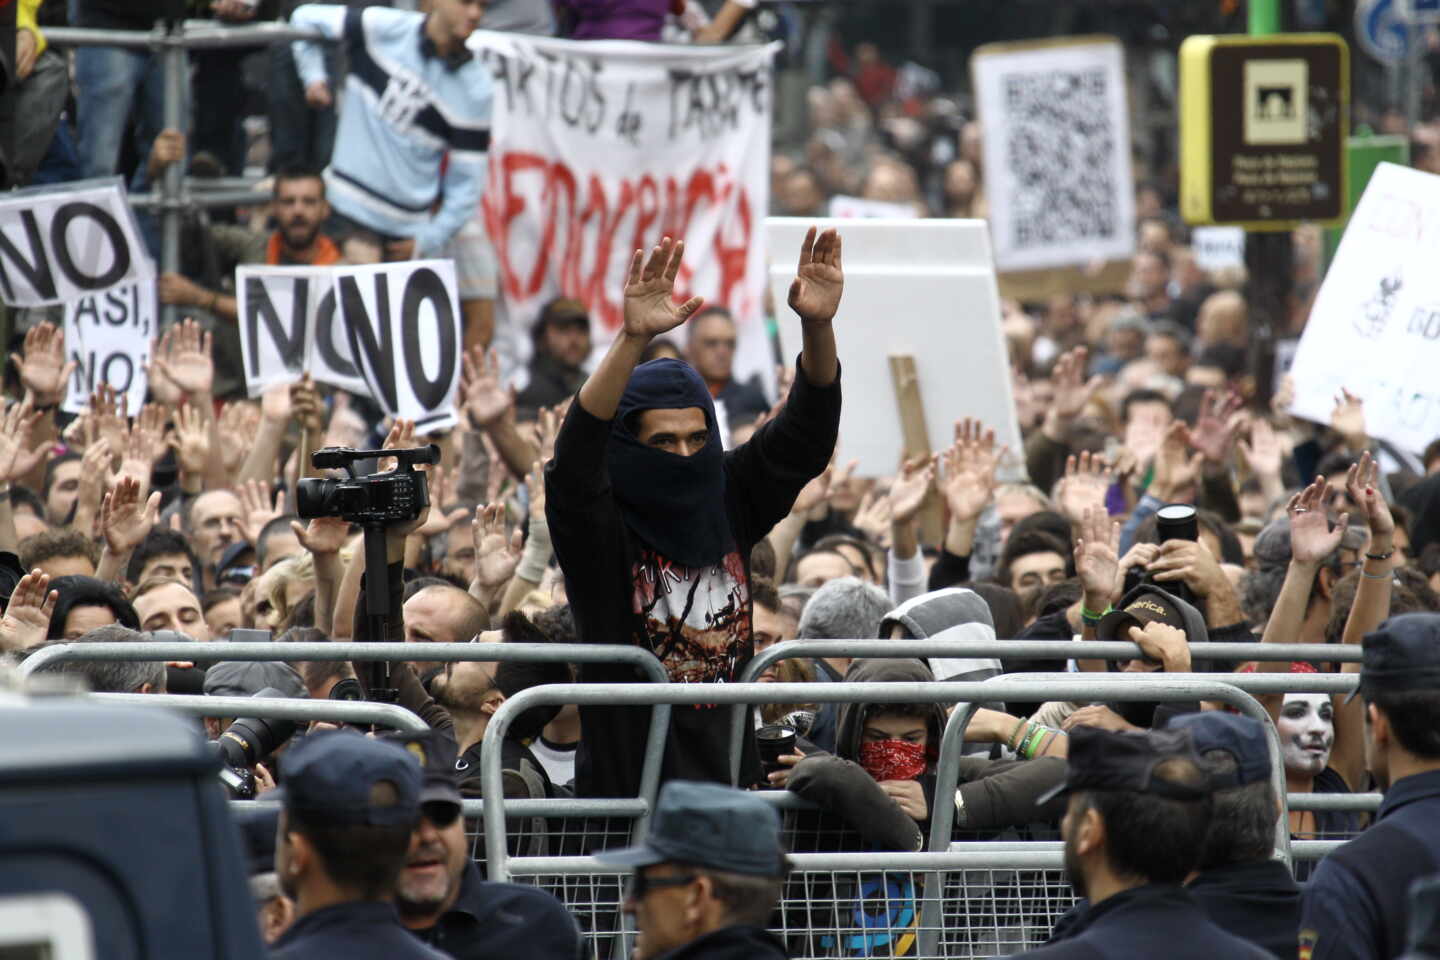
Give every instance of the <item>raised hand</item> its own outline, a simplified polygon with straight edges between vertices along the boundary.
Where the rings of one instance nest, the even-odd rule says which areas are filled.
[[[545,462],[553,457],[556,441],[560,427],[568,411],[571,400],[568,399],[553,407],[539,409],[536,425],[538,448],[540,455],[540,462]]]
[[[443,510],[444,504],[451,498],[455,472],[437,465],[429,468],[426,472],[431,508],[425,521],[414,533],[419,536],[426,537],[437,536],[448,532],[453,525],[465,519],[471,512],[463,507],[452,510],[447,513]]]
[[[1064,475],[1061,481],[1057,497],[1061,512],[1074,524],[1078,524],[1085,513],[1090,510],[1105,510],[1106,497],[1110,482],[1110,473],[1102,458],[1085,451],[1077,457],[1073,454],[1067,457]]]
[[[42,321],[26,332],[21,353],[10,355],[18,370],[22,386],[33,394],[37,406],[53,406],[62,399],[67,379],[74,370],[75,364],[65,362],[64,333],[49,321]]]
[[[325,410],[323,401],[310,374],[306,372],[299,381],[289,385],[291,415],[302,430],[309,431],[311,435],[317,439],[322,436],[325,426]]]
[[[0,650],[21,651],[42,643],[46,638],[55,605],[58,600],[58,591],[49,590],[50,577],[37,567],[19,580],[0,620]]]
[[[1079,534],[1074,549],[1074,565],[1084,591],[1085,605],[1095,613],[1103,612],[1112,601],[1120,573],[1118,552],[1120,537],[1120,523],[1111,521],[1104,508],[1086,508],[1079,519]]]
[[[150,494],[142,510],[141,503],[141,484],[132,476],[121,476],[112,491],[103,496],[100,513],[100,527],[107,547],[115,556],[126,556],[139,545],[157,522],[161,495],[159,491]]]
[[[257,545],[261,531],[272,520],[285,514],[286,496],[284,489],[280,491],[272,504],[270,483],[250,480],[234,489],[241,504],[242,512],[241,529],[242,535],[252,546]]]
[[[1252,473],[1261,479],[1279,478],[1281,474],[1283,455],[1281,446],[1273,428],[1267,419],[1260,417],[1250,418],[1248,440],[1243,438],[1238,441],[1238,446],[1241,456]]]
[[[244,462],[246,454],[254,445],[261,417],[259,408],[253,403],[241,401],[231,401],[224,406],[219,416],[218,433],[224,440],[221,446],[222,462],[227,475],[236,475]]]
[[[1222,465],[1228,462],[1236,433],[1241,423],[1240,410],[1243,400],[1234,392],[1222,397],[1216,390],[1206,390],[1203,396],[1199,415],[1189,437],[1190,445],[1202,454],[1205,461],[1211,464]]]
[[[1078,347],[1063,354],[1057,360],[1051,376],[1054,387],[1054,397],[1050,410],[1063,420],[1070,420],[1080,415],[1101,384],[1102,378],[1097,375],[1086,380],[1085,375],[1088,362],[1088,350],[1084,347]]]
[[[290,384],[279,383],[271,386],[262,392],[261,403],[261,410],[262,418],[275,424],[288,424],[291,414]]]
[[[1369,451],[1365,451],[1359,462],[1351,466],[1347,474],[1346,487],[1350,500],[1362,510],[1372,535],[1371,551],[1381,553],[1389,549],[1395,528],[1394,519],[1385,500],[1378,492],[1379,466]]]
[[[1340,395],[1335,398],[1335,406],[1332,412],[1330,422],[1331,428],[1341,435],[1352,450],[1363,449],[1367,441],[1366,423],[1363,404],[1364,400],[1342,388]]]
[[[166,444],[174,450],[181,470],[188,474],[199,474],[204,472],[211,452],[209,421],[200,409],[190,404],[184,404],[177,411],[173,428],[166,437]],[[240,447],[237,442],[233,446]]]
[[[129,436],[128,395],[118,394],[107,382],[100,382],[90,396],[89,415],[99,436],[109,441],[109,448],[115,456],[121,456],[127,445]]]
[[[1328,485],[1323,477],[1317,477],[1312,484],[1291,497],[1286,509],[1290,520],[1291,557],[1294,563],[1315,567],[1338,548],[1349,519],[1349,513],[1342,513],[1337,524],[1332,529],[1324,507],[1328,494]]]
[[[412,448],[416,445],[415,424],[413,420],[397,419],[392,423],[381,449],[407,449]],[[398,461],[393,457],[380,458],[377,465],[378,471],[382,473],[394,471],[398,468]]]
[[[1164,501],[1175,501],[1183,493],[1193,490],[1199,475],[1203,454],[1198,452],[1191,455],[1188,442],[1188,431],[1184,423],[1176,421],[1170,425],[1155,457],[1154,472],[1151,490],[1156,497]]]
[[[884,546],[888,544],[891,520],[891,504],[887,497],[878,495],[872,490],[865,493],[859,503],[852,522],[855,528],[861,531],[874,543]],[[837,486],[832,484],[832,492]]]
[[[942,454],[943,477],[940,483],[940,489],[947,502],[953,521],[974,521],[991,502],[996,484],[996,471],[1005,449],[995,450],[995,431],[985,429],[980,421],[967,418],[955,424],[955,444]]]
[[[537,523],[546,523],[545,509],[546,497],[543,472],[544,472],[544,462],[538,459],[532,465],[527,484],[529,503],[529,516],[532,524]]]
[[[817,236],[817,229],[811,226],[802,242],[796,276],[789,289],[788,304],[805,323],[829,323],[837,313],[843,290],[842,244],[840,236],[834,228],[829,228]]]
[[[1138,409],[1132,408],[1131,418],[1126,425],[1123,447],[1132,453],[1138,465],[1148,464],[1156,454],[1172,421],[1167,411],[1160,409],[1150,409],[1150,405],[1143,405]]]
[[[674,301],[674,286],[684,251],[684,241],[673,241],[668,235],[652,251],[647,259],[641,249],[633,253],[624,290],[624,312],[623,331],[626,336],[646,341],[678,327],[698,311],[703,302],[701,297],[692,297],[677,306]]]
[[[47,442],[43,442],[33,449],[28,445],[32,430],[43,414],[33,411],[28,395],[25,401],[11,404],[0,419],[0,483],[11,483],[32,472],[47,458],[51,445]]]
[[[476,344],[464,355],[460,383],[461,404],[471,426],[477,429],[483,429],[513,415],[515,404],[515,391],[502,385],[498,353],[492,349],[488,351]]]
[[[903,465],[901,471],[892,484],[888,495],[891,524],[907,523],[915,519],[932,489],[935,476],[935,460],[927,456],[914,458]]]
[[[301,545],[313,555],[334,555],[339,553],[349,535],[350,523],[333,517],[318,517],[309,519],[304,526],[297,521],[291,521],[291,528]]]
[[[822,505],[828,502],[834,480],[835,468],[832,464],[803,487],[792,505],[791,515],[807,515]],[[852,462],[849,468],[853,469],[857,462]]]
[[[477,506],[472,523],[472,539],[476,555],[476,581],[484,589],[493,590],[504,584],[512,577],[520,562],[522,550],[522,533],[518,528],[511,533],[507,529],[505,504],[493,504]]]
[[[213,390],[214,368],[212,357],[212,334],[203,331],[195,320],[187,318],[179,324],[172,326],[163,336],[155,357],[155,366],[163,376],[167,378],[183,393],[196,396],[209,396]]]

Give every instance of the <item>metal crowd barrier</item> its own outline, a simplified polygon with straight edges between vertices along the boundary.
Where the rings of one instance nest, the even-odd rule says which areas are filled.
[[[953,805],[939,802],[931,816],[930,851],[916,854],[796,853],[790,857],[796,869],[785,909],[807,915],[823,901],[816,888],[860,890],[863,911],[919,909],[914,931],[920,955],[935,955],[942,937],[954,934],[945,910],[958,898],[998,914],[1020,910],[1018,924],[999,924],[1018,939],[1007,947],[1029,943],[1068,906],[1069,890],[1060,876],[1030,876],[1025,871],[1058,869],[1062,864],[1058,844],[952,843]],[[808,702],[972,703],[995,699],[995,681],[910,683],[736,684],[698,689],[693,685],[570,684],[532,688],[507,701],[490,721],[482,748],[481,774],[486,796],[501,797],[500,744],[514,715],[541,704],[742,704]],[[1285,795],[1278,739],[1263,707],[1251,696],[1217,675],[1065,675],[1013,675],[1005,681],[1006,694],[1029,700],[1060,697],[1089,700],[1208,700],[1224,702],[1267,724],[1278,794]],[[602,937],[623,937],[619,921],[601,922],[604,908],[619,909],[620,875],[601,867],[592,856],[510,857],[503,825],[508,806],[503,801],[482,809],[490,880],[527,879],[566,894],[579,888],[583,907]],[[958,780],[958,741],[968,718],[968,708],[951,716],[942,745],[936,797],[953,797]],[[810,945],[796,947],[799,954],[824,952],[840,941],[873,936],[858,919],[856,925],[822,934],[830,945],[811,942],[819,934],[810,923],[785,924],[780,932]],[[1288,860],[1291,846],[1284,812],[1276,823],[1276,850]],[[1306,858],[1333,848],[1336,843],[1310,842],[1296,849]],[[947,871],[982,870],[984,877],[960,876],[956,894]],[[1347,678],[1276,675],[1273,680],[1340,680]],[[846,877],[815,880],[813,874],[838,873]],[[974,925],[957,915],[967,926],[966,935],[979,935]],[[830,909],[845,910],[846,905],[830,902]],[[918,887],[912,874],[925,874]]]
[[[753,657],[737,679],[738,683],[754,682],[767,668],[783,660],[843,657],[854,659],[931,657],[1045,660],[1093,659],[1128,660],[1144,655],[1134,642],[1046,640],[951,641],[928,639],[824,640],[789,640],[775,645]],[[1203,652],[1204,658],[1236,662],[1320,660],[1334,662],[1361,662],[1362,647],[1355,645],[1256,643],[1222,643],[1198,645],[1191,652]],[[731,783],[738,781],[741,759],[741,741],[748,713],[744,705],[732,710]],[[1275,677],[1292,678],[1304,675],[1275,673]],[[1263,692],[1292,692],[1289,687],[1283,690],[1268,690]],[[1206,676],[1245,676],[1229,674],[1207,674]],[[1067,674],[1067,676],[1095,676],[1099,674]],[[794,702],[814,702],[812,697]]]
[[[351,661],[406,662],[419,659],[429,662],[503,661],[583,663],[588,662],[630,665],[651,682],[661,684],[669,682],[665,668],[653,654],[636,646],[592,644],[475,644],[471,643],[427,644],[422,649],[409,643],[349,642],[276,643],[258,642],[201,644],[177,642],[83,643],[56,644],[36,651],[18,666],[21,676],[27,676],[48,665],[81,660],[168,661]],[[669,705],[658,706],[653,712],[644,750],[640,792],[642,825],[657,792],[669,722]],[[259,716],[253,712],[228,715]]]
[[[352,701],[166,694],[112,693],[92,693],[85,696],[102,701],[169,709],[193,716],[210,717],[256,717],[264,719],[285,719],[309,722],[324,721],[328,722],[379,725],[410,732],[423,732],[429,729],[428,725],[411,711],[393,704]]]

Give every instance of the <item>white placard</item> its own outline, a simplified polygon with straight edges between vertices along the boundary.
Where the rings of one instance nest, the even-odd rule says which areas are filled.
[[[773,382],[773,357],[765,330],[763,304],[766,262],[762,225],[768,206],[773,56],[780,46],[680,46],[617,41],[569,41],[478,30],[469,41],[496,74],[488,179],[481,206],[486,229],[495,250],[503,312],[517,329],[529,330],[545,304],[559,295],[579,299],[590,311],[595,358],[604,354],[621,324],[623,279],[634,249],[652,247],[666,234],[686,240],[687,254],[675,288],[682,298],[697,294],[732,311],[739,333],[734,375],[741,381],[758,372],[766,383]]]
[[[1291,368],[1296,392],[1293,412],[1307,419],[1326,424],[1342,387],[1364,399],[1367,433],[1415,453],[1440,436],[1440,273],[1435,266],[1440,255],[1440,177],[1385,162],[1377,167],[1348,224],[1310,314]]]
[[[336,303],[345,326],[350,352],[373,397],[389,415],[414,420],[419,435],[445,429],[455,424],[455,397],[460,375],[462,344],[460,307],[453,263],[449,260],[424,260],[374,265],[333,267]]]
[[[368,394],[369,387],[354,365],[347,334],[335,305],[334,267],[247,265],[236,268],[237,313],[248,396],[258,397],[271,385],[296,381],[307,370],[316,381],[359,394]]]
[[[1005,342],[1001,331],[999,299],[985,222],[976,220],[811,220],[800,218],[769,218],[765,229],[775,258],[770,273],[784,355],[790,363],[802,349],[800,322],[786,304],[801,242],[809,225],[835,226],[842,235],[845,290],[835,325],[844,394],[840,431],[839,461],[858,459],[861,475],[889,475],[895,473],[902,451],[902,431],[888,358],[892,353],[914,356],[930,443],[938,452],[951,444],[955,419],[978,416],[1014,453],[1021,450]]]
[[[996,266],[1002,272],[1085,265],[1103,260],[1128,258],[1134,253],[1134,187],[1123,47],[1112,38],[1088,38],[1071,42],[978,48],[971,61],[983,138],[986,189]]]
[[[148,383],[148,365],[152,343],[157,331],[157,300],[154,280],[147,277],[65,303],[64,325],[66,360],[75,364],[61,409],[68,413],[79,413],[88,405],[91,393],[103,381],[127,398],[127,410],[135,416],[144,404]]]
[[[119,178],[108,178],[0,194],[0,300],[17,307],[56,305],[92,296],[154,275],[154,268],[141,239]]]
[[[1191,236],[1191,248],[1197,267],[1205,271],[1213,271],[1244,266],[1245,233],[1243,228],[1228,226],[1201,226],[1193,228]]]

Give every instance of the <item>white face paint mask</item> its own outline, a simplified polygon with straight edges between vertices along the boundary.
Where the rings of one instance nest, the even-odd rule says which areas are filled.
[[[1284,761],[1287,773],[1314,777],[1326,769],[1334,740],[1333,706],[1329,694],[1312,693],[1286,695],[1276,728],[1282,745]]]

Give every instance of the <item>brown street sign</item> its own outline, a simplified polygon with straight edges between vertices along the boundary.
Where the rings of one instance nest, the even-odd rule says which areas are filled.
[[[1183,217],[1191,224],[1232,224],[1255,230],[1286,230],[1302,222],[1334,223],[1343,217],[1346,194],[1344,152],[1348,126],[1348,51],[1343,38],[1326,33],[1260,36],[1193,36],[1181,46],[1181,205]]]

